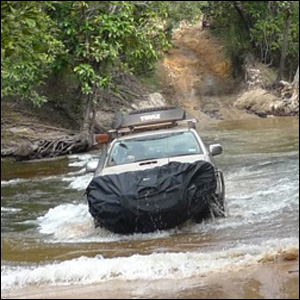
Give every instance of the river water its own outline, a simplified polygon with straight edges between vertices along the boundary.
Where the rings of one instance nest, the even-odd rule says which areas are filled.
[[[149,234],[119,235],[100,229],[94,228],[92,219],[87,210],[84,190],[93,175],[84,173],[84,165],[98,154],[73,155],[63,159],[39,162],[7,163],[1,164],[1,291],[5,298],[13,292],[24,291],[18,296],[25,297],[25,289],[37,289],[65,288],[80,285],[89,287],[101,284],[105,286],[103,297],[136,298],[140,297],[155,298],[165,297],[176,298],[208,298],[211,285],[201,286],[201,279],[216,273],[216,278],[227,277],[219,274],[234,274],[227,281],[234,286],[246,284],[239,273],[260,265],[279,264],[287,259],[298,258],[299,254],[299,118],[271,118],[267,119],[250,119],[246,121],[226,121],[214,124],[210,127],[200,126],[199,130],[207,143],[221,142],[225,152],[216,158],[217,165],[224,171],[226,188],[226,217],[200,224],[187,223],[178,228]],[[227,297],[266,299],[299,297],[299,273],[287,280],[284,290],[272,286],[264,290],[258,280],[256,285],[247,284],[243,291]],[[226,299],[224,291],[212,293],[210,297]],[[120,293],[114,294],[117,288]]]

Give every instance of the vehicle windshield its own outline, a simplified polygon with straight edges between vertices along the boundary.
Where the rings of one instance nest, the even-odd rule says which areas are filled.
[[[192,132],[178,132],[176,133],[159,134],[139,138],[127,139],[123,141],[119,141],[114,144],[109,155],[108,165],[111,166],[147,160],[165,158],[188,155],[204,154],[195,136]]]

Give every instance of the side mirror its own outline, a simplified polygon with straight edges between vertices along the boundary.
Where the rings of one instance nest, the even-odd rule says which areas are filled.
[[[88,162],[86,166],[86,172],[95,172],[97,168],[98,164],[98,161],[90,161],[92,162]]]
[[[212,156],[215,156],[221,154],[223,151],[223,147],[219,144],[213,144],[209,146],[209,150]]]

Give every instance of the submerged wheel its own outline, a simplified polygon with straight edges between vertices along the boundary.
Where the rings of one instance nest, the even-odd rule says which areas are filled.
[[[215,200],[213,205],[215,206],[214,212],[214,216],[219,217],[225,217],[225,188],[223,172],[221,170],[217,170],[216,173],[217,185],[217,189],[215,197]]]
[[[205,220],[210,219],[218,218],[221,217],[225,217],[225,211],[223,201],[216,194],[211,196],[211,198],[207,204],[202,211],[201,211],[197,214],[193,215],[193,219],[196,223],[200,223]]]
[[[225,213],[224,200],[223,195],[216,195],[215,197],[215,201],[213,201],[210,207],[211,212],[214,218],[215,217],[225,217]]]

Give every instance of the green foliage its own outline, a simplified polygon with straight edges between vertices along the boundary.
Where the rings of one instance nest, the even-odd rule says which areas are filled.
[[[200,18],[201,15],[205,14],[209,6],[209,1],[163,1],[166,8],[168,12],[168,21],[171,25],[172,27],[176,27],[180,21],[184,20],[188,21],[192,23],[197,22],[199,22]]]
[[[211,19],[215,32],[225,40],[227,48],[232,56],[242,55],[246,52],[255,52],[263,63],[269,64],[277,67],[279,63],[283,41],[283,35],[285,27],[286,14],[290,13],[292,19],[287,52],[287,69],[291,69],[295,72],[294,67],[298,65],[299,55],[299,2],[293,1],[211,1],[210,9]]]
[[[95,94],[96,89],[105,89],[121,72],[128,71],[141,74],[152,69],[155,61],[161,52],[170,46],[167,36],[173,26],[183,19],[190,21],[197,20],[202,13],[208,16],[212,29],[226,41],[227,48],[233,57],[240,57],[247,51],[255,51],[264,63],[272,64],[277,66],[279,61],[287,12],[291,14],[291,24],[287,54],[287,67],[294,72],[299,60],[299,2],[292,1],[128,1],[1,1],[1,97],[12,96],[31,99],[35,104],[40,104],[46,99],[37,93],[38,88],[52,71],[75,74],[84,95]]]
[[[281,50],[285,25],[286,13],[292,13],[292,23],[289,35],[288,52],[287,57],[289,65],[296,63],[299,52],[299,3],[297,3],[298,7],[292,8],[292,1],[268,1],[271,3],[264,2],[251,8],[251,3],[248,3],[250,17],[254,20],[252,29],[251,30],[251,38],[252,40],[260,51],[260,57],[262,62],[269,64],[277,64],[280,58],[280,52]],[[289,12],[286,10],[292,10]]]
[[[120,72],[129,71],[141,72],[152,68],[153,62],[158,58],[157,51],[165,48],[169,46],[164,30],[163,21],[165,14],[164,10],[160,9],[161,1],[148,1],[144,2],[136,1],[98,1],[94,2],[86,1],[65,1],[60,3],[55,4],[55,11],[52,12],[52,18],[57,20],[61,35],[60,37],[68,51],[58,58],[55,65],[57,69],[63,69],[70,66],[73,69],[79,80],[83,94],[92,94],[98,88],[103,89],[110,83],[112,78]]]
[[[237,11],[234,7],[232,1],[214,1],[209,7],[209,11],[208,13],[210,22],[212,23],[212,28],[215,34],[223,39],[228,56],[233,58],[241,56],[246,51],[251,48],[251,45],[249,35],[247,28],[244,23]]]
[[[28,98],[38,105],[45,101],[45,97],[40,96],[35,90],[43,81],[50,71],[56,55],[62,48],[62,44],[55,37],[56,30],[52,21],[44,11],[45,8],[51,6],[51,1],[1,1],[1,97],[10,96],[15,96],[23,98]]]
[[[158,59],[158,51],[165,49],[170,46],[165,33],[165,26],[166,10],[163,1],[43,1],[1,1],[1,96],[16,96],[29,99],[38,104],[46,100],[35,91],[49,74],[50,71],[74,73],[77,77],[83,94],[91,94],[98,88],[102,89],[107,87],[113,77],[124,71],[143,72],[152,68],[154,61]]]

